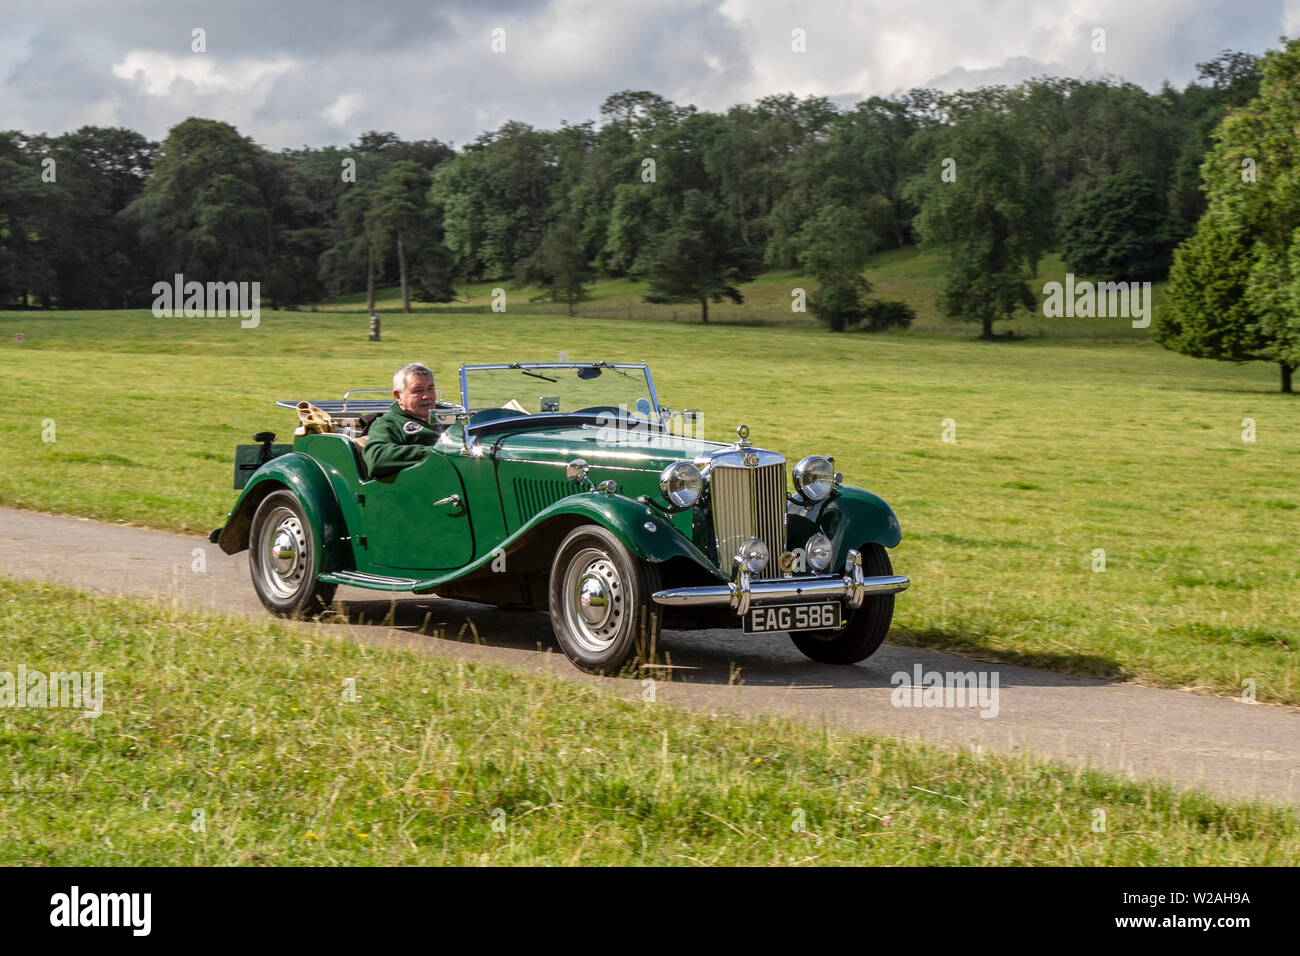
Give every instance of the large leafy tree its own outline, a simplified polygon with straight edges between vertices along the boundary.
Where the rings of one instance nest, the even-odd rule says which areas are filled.
[[[1200,188],[1200,166],[1213,144],[1211,135],[1229,109],[1243,106],[1258,93],[1260,81],[1259,57],[1244,52],[1225,50],[1210,61],[1197,64],[1198,78],[1204,83],[1191,83],[1180,93],[1162,90],[1162,97],[1169,101],[1177,120],[1176,140],[1179,145],[1173,168],[1168,197],[1170,213],[1192,228],[1206,209],[1206,196]]]
[[[397,163],[380,181],[366,216],[368,232],[375,238],[381,250],[386,250],[390,243],[395,250],[399,266],[399,276],[404,313],[410,313],[410,295],[408,283],[408,250],[421,247],[424,237],[423,233],[430,227],[428,204],[428,182],[423,170],[414,161],[404,160]]]
[[[0,133],[0,302],[28,305],[31,292],[39,293],[52,287],[54,279],[48,256],[42,254],[41,237],[56,191],[42,181],[38,150],[31,141],[16,132]]]
[[[161,278],[178,272],[200,281],[263,281],[270,261],[270,217],[259,186],[259,147],[226,123],[190,117],[170,130],[151,175],[141,194],[127,209]]]
[[[744,246],[734,222],[703,192],[693,189],[685,195],[682,210],[673,226],[657,240],[648,268],[648,289],[644,297],[648,302],[667,303],[700,303],[702,322],[708,323],[708,301],[721,302],[725,296],[738,304],[744,301],[738,285],[753,279],[757,273],[758,263],[753,253]]]
[[[1279,364],[1282,392],[1293,392],[1292,373],[1300,364],[1300,157],[1296,150],[1296,130],[1300,128],[1300,40],[1292,40],[1281,50],[1265,55],[1259,95],[1242,108],[1230,111],[1214,133],[1214,147],[1201,169],[1209,206],[1193,237],[1178,250],[1171,273],[1168,306],[1162,313],[1156,336],[1167,347],[1190,355],[1231,361],[1262,360]]]
[[[408,310],[410,297],[430,301],[448,301],[454,294],[450,287],[451,255],[442,243],[442,208],[430,201],[429,188],[432,171],[455,156],[453,150],[437,140],[403,141],[396,133],[371,130],[361,134],[353,144],[344,148],[303,149],[283,153],[296,162],[308,177],[310,202],[329,231],[328,248],[319,256],[319,276],[329,294],[335,295],[365,286],[367,293],[367,309],[373,309],[375,283],[395,274],[403,289],[404,308]]]
[[[550,134],[517,122],[507,122],[497,131],[481,135],[459,155],[437,167],[429,193],[429,201],[443,209],[445,240],[467,278],[482,275],[495,277],[511,275],[517,262],[536,250],[549,225],[552,196],[551,189],[556,173]]]
[[[553,302],[565,302],[569,315],[575,315],[575,305],[590,298],[588,286],[591,276],[578,229],[570,222],[561,221],[550,229],[535,252],[521,261],[515,271],[519,284],[539,286],[543,292],[534,301],[548,299]]]
[[[53,262],[60,308],[120,308],[145,302],[151,285],[134,230],[120,214],[142,193],[159,147],[136,132],[121,128],[84,127],[49,141],[49,156],[56,160],[59,186],[69,199],[48,233],[56,245]]]
[[[912,181],[909,193],[921,207],[915,224],[924,242],[944,250],[949,265],[937,304],[952,319],[981,324],[981,338],[993,338],[993,322],[1012,318],[1019,309],[1032,309],[1037,301],[1028,283],[1036,274],[1037,262],[1050,236],[1050,203],[1014,119],[993,109],[973,112],[947,131],[941,142],[942,164],[936,163],[928,173]]]
[[[867,314],[866,298],[872,286],[860,272],[868,256],[880,243],[879,238],[868,230],[862,219],[845,206],[828,204],[809,220],[801,234],[802,246],[801,265],[820,283],[809,301],[810,309],[818,318],[828,323],[832,331],[841,331],[861,321]]]
[[[1167,273],[1173,248],[1185,235],[1181,223],[1164,212],[1164,198],[1154,182],[1136,173],[1122,173],[1106,178],[1095,190],[1084,194],[1067,209],[1062,225],[1061,238],[1062,255],[1068,266],[1078,273],[1107,279],[1126,280],[1144,280],[1163,279]]]

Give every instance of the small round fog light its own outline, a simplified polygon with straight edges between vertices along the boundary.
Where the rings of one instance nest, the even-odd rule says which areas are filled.
[[[748,540],[741,548],[739,558],[750,573],[755,575],[759,574],[766,568],[769,558],[769,550],[767,546],[761,539],[755,537]]]
[[[830,540],[825,534],[818,532],[808,539],[805,548],[808,566],[814,571],[820,573],[825,571],[830,566],[832,558],[832,546]]]

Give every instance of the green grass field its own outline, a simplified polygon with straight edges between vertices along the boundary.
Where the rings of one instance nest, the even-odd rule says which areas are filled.
[[[77,710],[0,708],[0,750],[7,755],[0,799],[0,865],[603,865],[1288,865],[1300,857],[1300,826],[1292,809],[1226,801],[1026,759],[950,752],[885,737],[846,734],[773,719],[716,719],[655,703],[620,699],[585,683],[345,642],[286,625],[193,615],[162,604],[111,600],[67,590],[0,580],[0,629],[8,656],[35,671],[102,671],[103,715],[85,720]]]
[[[905,531],[893,563],[915,583],[898,601],[892,641],[955,649],[985,658],[1235,696],[1250,678],[1260,700],[1299,704],[1296,532],[1300,525],[1300,402],[1276,393],[1275,369],[1191,360],[1143,342],[1096,343],[1040,338],[988,343],[944,334],[833,335],[814,327],[752,327],[542,316],[509,312],[503,315],[388,315],[382,344],[366,342],[366,318],[355,314],[265,312],[257,329],[241,329],[238,319],[157,319],[147,312],[0,314],[0,365],[10,400],[0,430],[9,452],[0,468],[0,504],[201,533],[221,523],[234,500],[230,479],[233,446],[265,428],[288,436],[296,419],[273,400],[336,397],[348,388],[384,386],[399,363],[422,359],[451,389],[461,361],[580,359],[650,359],[662,401],[703,409],[705,437],[728,440],[743,420],[757,443],[788,454],[832,453],[849,483],[865,486],[891,502]],[[1256,442],[1242,442],[1245,418],[1255,421]],[[1105,550],[1105,572],[1093,571],[1096,550]],[[955,442],[941,441],[945,420],[955,427]]]
[[[873,285],[873,297],[905,301],[917,312],[913,332],[968,335],[979,328],[949,320],[936,310],[935,293],[942,281],[946,265],[938,254],[910,248],[879,253],[867,264],[864,273]],[[734,325],[785,325],[817,327],[817,320],[809,313],[792,312],[792,289],[802,288],[811,295],[816,281],[791,270],[774,270],[741,287],[744,303],[709,303],[710,323]],[[700,322],[699,305],[660,305],[643,302],[646,283],[625,279],[612,279],[592,283],[590,300],[578,304],[574,310],[579,317],[634,319],[689,323]],[[436,314],[491,314],[494,288],[505,289],[507,311],[518,310],[532,314],[567,315],[567,305],[530,302],[539,289],[517,286],[509,279],[454,284],[460,301],[443,304],[411,302],[412,311]],[[1129,318],[1049,319],[1040,314],[1021,314],[1011,321],[997,323],[994,330],[1023,336],[1107,340],[1147,340],[1150,330],[1134,329]],[[1048,281],[1063,282],[1066,268],[1058,255],[1048,255],[1040,262],[1037,280],[1031,285],[1037,296]],[[353,293],[313,307],[320,311],[349,313],[364,310],[365,293]],[[384,318],[401,313],[400,288],[388,287],[376,291],[376,307]],[[1163,302],[1165,283],[1155,283],[1152,290],[1156,308]]]

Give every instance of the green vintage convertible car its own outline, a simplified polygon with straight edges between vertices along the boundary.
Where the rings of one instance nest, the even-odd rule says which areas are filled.
[[[249,549],[252,582],[264,605],[276,615],[303,616],[330,606],[337,585],[444,597],[549,611],[558,644],[574,664],[586,671],[609,674],[652,655],[660,629],[731,628],[747,636],[786,631],[804,654],[815,661],[851,665],[876,651],[890,627],[895,596],[909,580],[893,573],[886,549],[899,544],[900,524],[883,499],[843,482],[828,455],[802,457],[789,473],[784,456],[752,445],[745,425],[730,444],[696,438],[698,415],[661,406],[645,363],[554,363],[467,364],[460,369],[460,404],[439,401],[434,413],[445,428],[425,460],[384,478],[370,476],[362,458],[364,415],[387,409],[392,399],[365,399],[350,391],[340,400],[311,402],[329,418],[322,430],[296,435],[292,445],[276,445],[269,431],[237,450],[235,486],[243,490],[224,525],[209,535],[228,555]]]

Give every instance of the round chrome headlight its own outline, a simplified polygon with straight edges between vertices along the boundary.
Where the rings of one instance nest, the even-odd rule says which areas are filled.
[[[819,573],[825,571],[830,565],[832,558],[832,546],[830,540],[825,534],[818,532],[809,538],[805,546],[806,557],[808,565],[811,569]]]
[[[798,462],[793,471],[793,483],[800,495],[809,501],[819,501],[827,497],[834,485],[834,467],[832,459],[821,456],[808,456]]]
[[[699,499],[703,486],[703,479],[697,467],[691,461],[678,461],[667,466],[660,474],[659,485],[662,494],[673,507],[680,509],[691,507]]]
[[[760,538],[754,537],[745,542],[740,551],[739,558],[750,573],[755,575],[759,574],[766,568],[769,558],[769,548]]]

